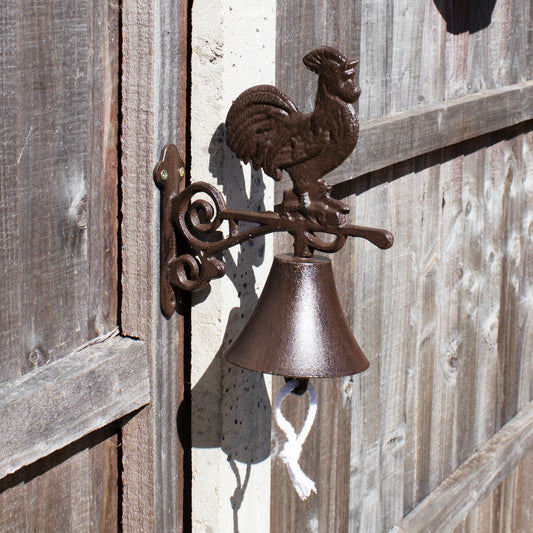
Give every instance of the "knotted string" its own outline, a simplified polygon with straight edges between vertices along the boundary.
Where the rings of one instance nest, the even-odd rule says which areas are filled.
[[[281,404],[288,394],[294,390],[301,383],[295,379],[286,383],[279,392],[275,400],[274,405],[275,419],[281,430],[285,433],[287,440],[279,456],[287,468],[294,487],[300,498],[304,500],[308,498],[312,492],[317,493],[315,484],[302,470],[298,462],[303,446],[315,419],[317,409],[316,394],[314,387],[309,383],[307,386],[307,391],[309,395],[309,406],[307,416],[303,426],[299,434],[296,433],[293,427],[282,414],[281,409]]]

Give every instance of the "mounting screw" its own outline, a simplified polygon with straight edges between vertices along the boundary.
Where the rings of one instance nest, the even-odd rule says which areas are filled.
[[[164,169],[163,168],[160,175],[162,180],[165,181],[168,179],[169,175],[168,170]]]
[[[179,175],[182,179],[185,174],[185,169],[184,167],[180,167],[179,170]]]

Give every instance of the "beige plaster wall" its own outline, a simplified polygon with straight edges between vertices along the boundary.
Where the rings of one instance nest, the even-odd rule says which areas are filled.
[[[271,265],[272,251],[271,239],[267,237],[236,247],[224,255],[227,275],[223,279],[212,281],[210,290],[195,294],[192,312],[192,393],[193,531],[200,533],[219,533],[240,531],[269,532],[270,526],[270,378],[254,372],[243,371],[221,359],[221,352],[235,336],[254,307]],[[223,123],[232,101],[246,88],[263,83],[274,83],[275,33],[275,0],[236,0],[221,2],[210,0],[195,0],[193,5],[192,112],[192,179],[211,182],[223,191],[229,206],[236,209],[273,209],[273,183],[270,178],[241,165],[225,144]]]

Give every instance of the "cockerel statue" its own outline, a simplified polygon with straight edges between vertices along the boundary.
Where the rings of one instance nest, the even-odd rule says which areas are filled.
[[[359,97],[361,90],[354,80],[355,70],[358,60],[349,60],[339,51],[330,47],[320,47],[308,53],[303,59],[305,66],[318,75],[318,87],[314,112],[307,114],[301,113],[289,98],[274,86],[266,85],[255,86],[243,92],[233,103],[226,118],[226,138],[228,146],[246,163],[251,161],[255,170],[261,169],[275,180],[281,180],[283,169],[287,172],[293,183],[293,191],[285,191],[283,203],[279,213],[290,218],[302,218],[326,225],[340,226],[344,224],[344,215],[349,211],[346,205],[330,196],[331,187],[323,180],[324,175],[336,168],[351,154],[357,143],[359,126],[354,104]]]

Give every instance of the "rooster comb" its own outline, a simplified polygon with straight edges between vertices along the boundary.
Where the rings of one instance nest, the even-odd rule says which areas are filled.
[[[328,60],[333,61],[341,65],[345,63],[348,69],[352,67],[359,62],[357,61],[350,61],[340,52],[332,47],[324,46],[325,47],[320,47],[310,52],[304,56],[303,61],[306,67],[312,71],[318,73],[322,64]]]

